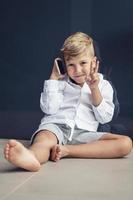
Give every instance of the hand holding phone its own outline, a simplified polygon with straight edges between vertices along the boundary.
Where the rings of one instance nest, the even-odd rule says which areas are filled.
[[[57,58],[56,57],[55,62],[59,75],[63,75],[67,72],[65,72],[65,68],[63,62],[61,58]]]
[[[50,78],[50,79],[57,80],[64,78],[66,73],[65,70],[65,66],[64,68],[63,62],[61,58],[57,58],[54,60],[54,64]]]

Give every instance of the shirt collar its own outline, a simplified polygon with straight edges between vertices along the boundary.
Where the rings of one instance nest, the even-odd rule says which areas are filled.
[[[69,84],[74,86],[75,87],[82,88],[82,87],[72,81],[70,77],[67,76],[67,81]]]

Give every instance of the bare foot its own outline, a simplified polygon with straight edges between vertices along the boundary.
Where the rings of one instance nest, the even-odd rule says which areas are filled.
[[[62,158],[68,156],[68,151],[67,147],[66,147],[62,145],[56,145],[52,148],[51,153],[50,160],[51,158],[51,160],[56,162]]]
[[[9,141],[6,145],[4,149],[4,153],[5,157],[9,162],[18,167],[25,169],[29,171],[38,171],[40,168],[40,164],[32,152],[25,147],[19,142],[15,140],[9,140]]]

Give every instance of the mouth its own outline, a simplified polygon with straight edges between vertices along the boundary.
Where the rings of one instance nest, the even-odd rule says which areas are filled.
[[[83,73],[82,75],[77,75],[73,77],[77,78],[81,78],[85,76]]]

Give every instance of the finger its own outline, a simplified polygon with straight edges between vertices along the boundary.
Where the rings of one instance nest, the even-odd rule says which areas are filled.
[[[92,80],[97,80],[97,74],[93,73],[95,74],[92,74]]]
[[[61,80],[65,78],[66,74],[62,75],[61,73],[59,76],[59,80]]]
[[[95,72],[96,64],[96,57],[94,57],[91,63],[90,72],[90,74],[93,74]]]
[[[87,76],[85,79],[86,82],[89,82],[93,79],[89,76]]]
[[[98,84],[99,80],[99,75],[97,74],[93,74],[92,77],[92,81],[91,82],[92,84],[97,82]]]
[[[93,71],[94,65],[94,61],[91,62],[90,71],[90,75],[93,74],[94,70]]]
[[[99,61],[97,59],[95,70],[94,68],[94,73],[98,73],[99,67]]]

